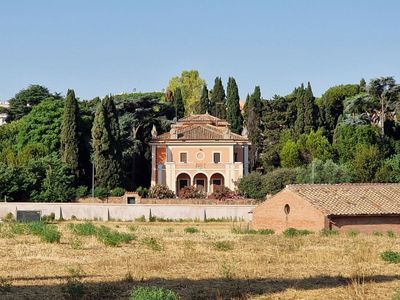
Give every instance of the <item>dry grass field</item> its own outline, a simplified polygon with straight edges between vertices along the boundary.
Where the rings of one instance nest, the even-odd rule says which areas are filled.
[[[136,286],[156,286],[174,290],[183,299],[400,299],[400,264],[390,264],[381,260],[380,253],[386,250],[400,251],[400,237],[361,235],[351,237],[346,235],[322,236],[317,233],[311,235],[291,238],[279,235],[243,234],[232,233],[232,227],[246,224],[225,222],[205,223],[188,223],[94,222],[97,226],[104,225],[119,231],[134,234],[136,239],[117,247],[107,246],[94,236],[80,236],[71,232],[70,224],[80,222],[61,222],[56,225],[61,233],[60,243],[44,243],[36,235],[12,234],[2,229],[0,240],[0,299],[72,299],[82,295],[84,299],[128,299],[130,290]],[[198,232],[185,232],[186,227],[196,227]]]

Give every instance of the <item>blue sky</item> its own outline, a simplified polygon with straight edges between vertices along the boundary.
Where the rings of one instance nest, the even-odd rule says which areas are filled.
[[[268,98],[275,94],[286,95],[302,82],[310,81],[317,96],[332,85],[357,82],[363,77],[368,79],[379,76],[392,75],[400,82],[400,1],[336,0],[327,1],[307,0],[262,0],[258,1],[210,0],[195,1],[183,0],[110,1],[95,0],[24,0],[1,0],[0,5],[0,100],[10,99],[16,92],[30,84],[43,84],[51,90],[66,93],[67,88],[74,88],[78,97],[87,99],[112,93],[163,90],[171,77],[180,74],[182,70],[197,69],[211,89],[215,76],[221,76],[225,86],[229,76],[236,77],[241,98],[252,92],[255,85],[260,85],[263,97]]]

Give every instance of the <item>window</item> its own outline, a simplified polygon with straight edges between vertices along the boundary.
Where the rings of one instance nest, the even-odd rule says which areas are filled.
[[[185,152],[181,152],[180,155],[180,162],[183,163],[187,163],[187,153]]]
[[[214,163],[219,163],[221,160],[221,154],[218,152],[214,153],[213,154],[213,159]]]
[[[234,162],[238,162],[238,154],[236,151],[234,154]]]
[[[213,179],[213,185],[220,186],[221,184],[221,179]]]
[[[205,181],[204,179],[197,179],[196,182],[196,186],[198,190],[203,191],[204,191]]]
[[[188,186],[188,180],[186,179],[182,179],[180,180],[179,181],[179,188],[180,190]]]
[[[290,212],[290,207],[287,203],[284,207],[284,211],[287,216]]]

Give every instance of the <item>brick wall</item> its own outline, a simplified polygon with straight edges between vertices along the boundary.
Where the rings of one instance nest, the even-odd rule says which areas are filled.
[[[342,232],[353,230],[365,233],[369,233],[378,232],[385,233],[390,230],[400,235],[400,216],[337,216],[335,217],[331,217],[330,219],[332,223],[332,228],[338,230]]]
[[[283,190],[274,196],[268,199],[258,206],[253,211],[253,216],[252,225],[254,229],[261,229],[266,228],[275,230],[277,232],[281,232],[290,227],[293,227],[299,229],[306,229],[314,231],[319,231],[325,227],[325,217],[323,213],[315,208],[308,202],[296,194],[288,190]],[[290,211],[286,216],[284,208],[288,204],[290,208]]]

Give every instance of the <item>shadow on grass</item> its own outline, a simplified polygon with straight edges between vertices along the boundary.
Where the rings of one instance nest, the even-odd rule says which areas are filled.
[[[299,290],[313,290],[346,286],[350,283],[350,278],[338,276],[316,276],[302,279],[279,279],[269,278],[247,279],[225,279],[221,278],[196,280],[184,279],[171,279],[153,278],[148,280],[127,282],[128,281],[106,282],[83,282],[85,293],[83,299],[128,299],[129,293],[132,288],[136,286],[155,286],[173,290],[179,294],[182,299],[217,299],[248,299],[252,296],[277,293],[284,291],[289,288]],[[62,290],[65,285],[18,285],[15,283],[9,291],[0,293],[0,299],[62,299],[63,295]],[[387,275],[365,276],[364,283],[372,282],[379,283],[400,280],[400,275],[386,276]],[[13,282],[19,280],[19,278],[12,278]],[[42,278],[31,278],[30,280],[39,280]],[[20,280],[28,280],[25,278],[20,278]],[[54,277],[55,280],[60,277]]]

